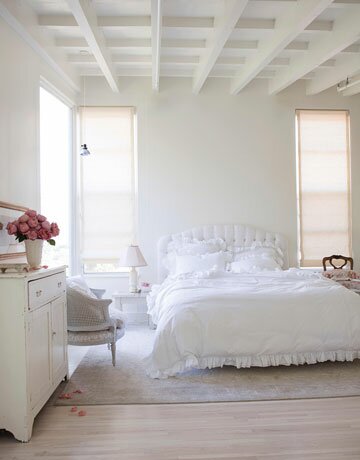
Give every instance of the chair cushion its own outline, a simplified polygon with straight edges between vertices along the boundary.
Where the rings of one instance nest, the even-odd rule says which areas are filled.
[[[68,344],[78,346],[87,346],[104,344],[111,343],[118,340],[125,335],[125,328],[121,327],[116,329],[116,334],[114,335],[113,329],[103,330],[105,331],[81,332],[76,332],[68,331]]]
[[[329,271],[324,271],[323,274],[326,278],[332,279],[335,281],[349,281],[355,279],[360,279],[360,273],[352,270],[338,269],[334,269]]]

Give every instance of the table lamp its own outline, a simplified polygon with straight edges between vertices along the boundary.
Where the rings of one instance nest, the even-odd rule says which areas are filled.
[[[136,267],[140,267],[147,266],[147,264],[141,252],[139,247],[136,245],[129,245],[125,250],[123,255],[120,260],[120,265],[124,267],[130,267],[129,278],[129,289],[130,293],[139,293],[138,284],[138,275]]]

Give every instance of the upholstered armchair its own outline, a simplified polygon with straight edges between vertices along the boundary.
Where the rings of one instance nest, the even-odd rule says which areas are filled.
[[[116,366],[116,343],[125,333],[125,324],[124,319],[117,315],[119,317],[110,316],[109,307],[112,301],[108,299],[101,299],[106,290],[98,289],[90,289],[83,278],[78,276],[67,279],[67,308],[68,330],[68,345],[85,346],[107,344],[112,354],[112,365]]]

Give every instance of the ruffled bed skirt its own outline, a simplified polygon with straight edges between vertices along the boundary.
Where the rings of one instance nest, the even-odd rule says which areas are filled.
[[[328,361],[352,361],[355,359],[360,359],[360,351],[341,351],[313,352],[286,354],[266,355],[231,357],[209,357],[199,358],[192,356],[178,362],[169,369],[162,370],[156,369],[150,355],[146,360],[147,370],[147,375],[152,378],[156,378],[163,379],[183,372],[192,369],[201,369],[221,367],[227,365],[239,368],[278,366],[282,365],[287,366],[293,365],[312,364]]]

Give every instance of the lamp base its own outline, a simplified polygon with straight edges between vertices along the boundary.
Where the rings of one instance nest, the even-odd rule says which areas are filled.
[[[139,292],[138,285],[138,275],[137,271],[135,267],[131,267],[129,274],[129,292],[132,293],[137,293]]]

